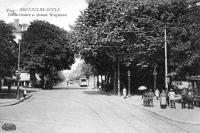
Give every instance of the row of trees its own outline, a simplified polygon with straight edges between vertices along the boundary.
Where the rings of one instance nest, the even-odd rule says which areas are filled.
[[[113,87],[116,94],[117,78],[117,63],[119,60],[120,66],[120,77],[122,86],[127,86],[127,75],[126,71],[130,69],[132,73],[131,79],[132,81],[132,91],[136,91],[136,88],[141,85],[146,85],[149,87],[153,87],[153,72],[155,66],[157,69],[159,81],[159,88],[164,87],[164,27],[167,26],[167,38],[168,48],[169,70],[171,72],[175,72],[177,78],[182,78],[183,80],[186,73],[193,75],[199,74],[199,69],[197,69],[199,65],[199,25],[200,13],[199,15],[200,7],[193,1],[190,2],[182,0],[174,2],[164,1],[156,1],[146,0],[142,1],[132,0],[120,0],[116,1],[112,0],[103,0],[101,1],[93,0],[88,1],[88,8],[82,12],[73,28],[73,42],[81,54],[83,59],[94,67],[95,73],[98,75],[105,75],[111,85],[111,90]],[[128,67],[127,63],[131,63],[132,64]]]
[[[119,75],[122,87],[127,85],[127,70],[131,69],[132,92],[136,91],[136,88],[141,85],[145,85],[149,87],[153,87],[153,71],[155,67],[158,73],[158,84],[160,88],[164,86],[164,27],[167,26],[168,60],[169,58],[169,71],[176,74],[175,78],[180,78],[184,79],[186,73],[192,75],[196,75],[200,74],[200,70],[198,69],[200,57],[200,48],[199,46],[200,30],[199,26],[200,22],[200,9],[197,3],[191,0],[190,2],[183,0],[173,2],[166,0],[161,1],[143,0],[104,0],[100,1],[96,0],[88,0],[88,8],[84,10],[78,18],[74,26],[72,26],[72,31],[68,32],[56,26],[44,21],[33,21],[28,28],[23,34],[21,44],[21,68],[29,69],[32,76],[37,72],[41,74],[42,79],[49,79],[51,83],[57,80],[56,76],[56,72],[60,70],[69,69],[74,60],[74,55],[80,55],[89,66],[95,75],[106,75],[106,88],[117,92],[117,78]],[[11,71],[16,67],[17,62],[18,46],[13,40],[13,27],[0,20],[0,48],[1,57],[0,76],[4,77],[8,69]],[[120,76],[117,72],[118,64],[120,65]]]
[[[2,78],[12,75],[12,73],[14,70],[15,66],[17,62],[16,60],[16,56],[15,49],[16,51],[16,46],[13,39],[16,38],[13,35],[13,29],[15,28],[7,24],[3,21],[0,20],[0,56],[0,78],[2,81]]]
[[[42,82],[42,87],[46,87],[51,88],[54,82],[58,80],[57,72],[61,70],[68,69],[74,62],[74,51],[70,44],[70,33],[54,25],[44,21],[33,21],[30,25],[27,30],[22,33],[21,47],[20,52],[21,50],[21,59],[20,68],[23,70],[29,70],[31,76],[31,80],[35,82],[35,73],[40,73],[42,81],[45,79],[49,81],[47,85],[44,85],[46,82]],[[0,78],[10,77],[14,74],[17,68],[18,44],[14,41],[15,37],[12,32],[16,29],[10,25],[5,23],[4,21],[0,21],[0,55],[1,53],[0,60]]]

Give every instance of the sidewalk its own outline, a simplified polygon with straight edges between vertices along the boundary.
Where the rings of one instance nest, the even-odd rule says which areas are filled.
[[[23,96],[20,96],[20,100],[16,99],[16,92],[17,88],[16,86],[12,86],[12,89],[10,94],[8,94],[7,89],[7,88],[8,87],[4,86],[1,91],[0,94],[0,107],[10,106],[15,105],[31,97],[32,96],[32,92],[38,91],[38,89],[32,88],[26,88],[27,92],[27,95],[24,99]]]
[[[135,105],[145,110],[146,111],[150,112],[154,114],[170,120],[172,120],[181,123],[185,124],[200,125],[200,107],[194,107],[194,109],[182,109],[180,103],[176,103],[176,109],[172,109],[169,107],[168,107],[165,109],[161,109],[160,106],[160,100],[156,100],[154,97],[154,106],[152,107],[144,107],[142,103],[143,103],[142,98],[142,96],[131,96],[133,97],[128,97],[126,100],[128,104],[130,104]]]
[[[38,89],[32,88],[26,88],[27,92],[27,96],[25,98],[21,97],[20,96],[20,100],[16,99],[16,92],[17,88],[16,86],[12,86],[11,93],[9,94],[8,95],[7,88],[5,85],[0,92],[0,108],[7,106],[10,106],[15,105],[21,102],[22,102],[27,99],[31,97],[32,97],[32,92],[34,92],[38,91]],[[7,131],[2,130],[2,125],[7,122],[5,120],[4,122],[0,120],[0,133],[5,133],[9,132]],[[21,131],[17,126],[17,129],[13,131],[10,131],[10,133],[11,132],[16,133],[23,133],[23,131]],[[20,89],[22,89],[21,87]],[[9,124],[9,121],[8,122]]]

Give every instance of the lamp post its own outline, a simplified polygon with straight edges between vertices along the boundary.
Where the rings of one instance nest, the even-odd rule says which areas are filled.
[[[130,80],[131,72],[132,71],[128,70],[128,95],[130,98]]]
[[[153,75],[154,77],[154,92],[156,89],[156,80],[157,74],[156,67],[154,67]]]
[[[20,82],[20,47],[21,33],[20,32],[16,32],[15,34],[16,38],[15,41],[18,45],[19,46],[18,51],[18,56],[17,69],[18,73],[17,74],[17,99],[20,99],[20,88],[19,90]]]
[[[129,67],[131,63],[129,62],[126,64],[128,68],[127,74],[128,78],[128,96],[130,96],[130,80],[131,72]]]

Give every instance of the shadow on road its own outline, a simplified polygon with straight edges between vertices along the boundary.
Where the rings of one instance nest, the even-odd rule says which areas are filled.
[[[38,90],[27,90],[27,93],[38,92]]]
[[[82,93],[89,95],[104,95],[111,96],[111,94],[101,91],[97,91],[99,90],[95,91],[85,91]]]
[[[76,90],[89,89],[86,87],[70,87],[60,86],[56,86],[51,89],[44,89],[47,90]]]
[[[16,99],[16,93],[9,93],[11,94],[7,93],[0,93],[0,99]]]
[[[16,90],[16,88],[12,88],[9,93],[7,88],[3,88],[5,89],[1,89],[0,92],[0,99],[16,99],[17,88]],[[26,89],[27,93],[37,92],[39,90],[30,89],[28,88]],[[23,91],[20,87],[20,95],[22,95]]]

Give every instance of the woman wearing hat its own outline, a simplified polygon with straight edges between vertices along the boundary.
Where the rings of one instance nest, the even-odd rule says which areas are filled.
[[[160,106],[162,109],[167,107],[167,98],[166,100],[167,96],[164,90],[163,89],[160,95]]]

